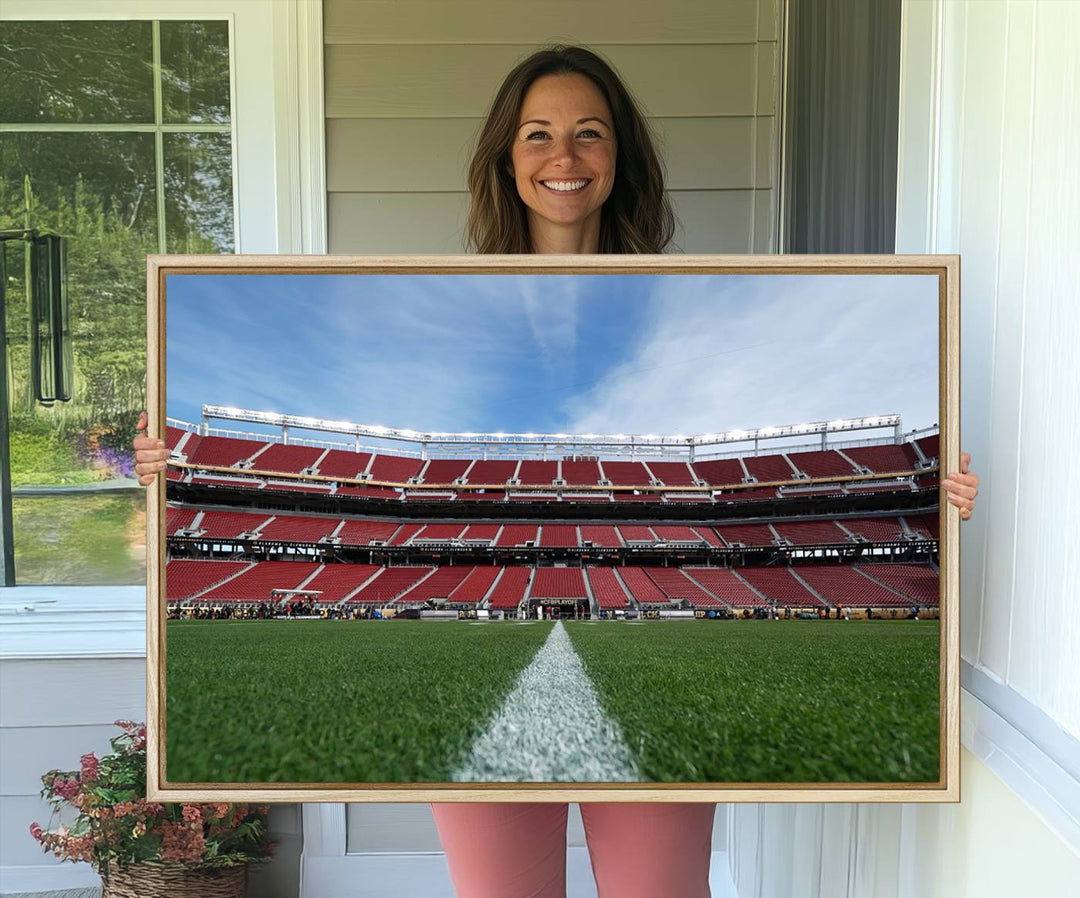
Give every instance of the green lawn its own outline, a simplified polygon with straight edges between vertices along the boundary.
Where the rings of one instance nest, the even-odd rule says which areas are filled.
[[[62,495],[13,499],[13,526],[17,580],[21,584],[45,583],[81,585],[104,584],[137,584],[145,582],[145,498],[143,490],[133,490],[129,493],[93,495]]]
[[[167,774],[171,782],[446,782],[550,632],[550,624],[426,622],[174,621],[167,624]],[[930,782],[938,779],[938,622],[874,621],[683,622],[564,624],[608,714],[618,722],[646,780],[665,782]]]
[[[646,779],[670,782],[922,782],[938,780],[938,627],[936,621],[744,621],[736,622],[660,622],[639,626],[566,624],[574,646],[590,674],[606,712],[618,721]]]
[[[244,621],[170,621],[167,626],[167,779],[176,782],[445,782],[547,636],[552,624],[493,626],[438,622]]]

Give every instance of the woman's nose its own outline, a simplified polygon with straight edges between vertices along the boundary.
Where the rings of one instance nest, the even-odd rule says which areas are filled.
[[[564,136],[566,137],[557,138],[552,149],[553,161],[559,162],[572,163],[576,160],[577,156],[576,149],[572,136]]]

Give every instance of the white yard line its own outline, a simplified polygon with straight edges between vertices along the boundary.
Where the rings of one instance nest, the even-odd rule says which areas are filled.
[[[456,782],[638,782],[642,777],[616,723],[604,713],[592,683],[560,620],[529,666],[522,671],[511,694],[474,745],[468,759],[450,778]]]

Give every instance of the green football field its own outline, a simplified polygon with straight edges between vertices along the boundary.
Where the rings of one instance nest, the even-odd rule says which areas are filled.
[[[289,621],[170,621],[167,625],[167,779],[172,782],[392,783],[465,781],[848,782],[929,782],[938,780],[939,725],[938,622],[932,621],[541,622]]]

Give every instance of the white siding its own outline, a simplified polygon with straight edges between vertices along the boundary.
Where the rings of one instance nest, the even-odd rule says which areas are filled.
[[[433,0],[386,2],[327,0],[324,8],[328,219],[329,250],[344,253],[462,252],[467,201],[465,173],[475,137],[494,90],[511,66],[538,46],[561,41],[592,45],[612,61],[648,112],[669,172],[668,183],[679,220],[675,249],[685,252],[767,252],[776,250],[776,167],[780,56],[778,47],[779,0],[748,0],[721,4],[680,0],[660,8],[643,0],[579,4],[565,0],[544,6],[544,20],[574,22],[573,32],[537,34],[535,9],[520,2],[447,5]]]

